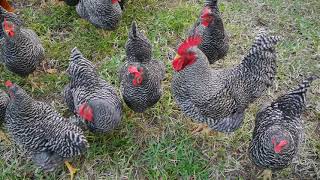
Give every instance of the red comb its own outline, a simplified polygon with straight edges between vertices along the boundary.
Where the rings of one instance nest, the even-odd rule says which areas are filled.
[[[201,14],[201,18],[202,18],[211,13],[212,13],[212,11],[210,7],[205,7],[202,12]]]
[[[129,66],[128,69],[129,73],[137,73],[138,72],[137,67],[133,66]]]
[[[118,2],[118,0],[112,0],[112,4],[114,4]]]
[[[201,43],[202,39],[201,37],[197,35],[198,36],[193,36],[189,37],[179,46],[178,50],[178,54],[181,55],[185,53],[183,52],[185,52],[190,48],[194,46],[198,46]]]
[[[5,85],[8,89],[9,88],[14,84],[9,80],[8,79],[5,83]]]

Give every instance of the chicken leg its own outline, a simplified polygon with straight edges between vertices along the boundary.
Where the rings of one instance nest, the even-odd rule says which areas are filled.
[[[4,141],[5,142],[9,145],[11,144],[11,142],[2,130],[0,130],[0,141]]]
[[[78,170],[79,169],[74,168],[68,161],[66,161],[64,162],[68,169],[70,173],[70,179],[73,180],[74,178],[74,176]]]
[[[260,178],[261,176],[263,180],[271,180],[272,178],[272,171],[268,169],[265,169],[261,175]]]
[[[201,123],[203,124],[198,125],[200,124],[196,124],[197,127],[192,132],[193,135],[200,133],[204,135],[213,135],[215,134],[214,131],[211,130],[208,126],[208,125]]]

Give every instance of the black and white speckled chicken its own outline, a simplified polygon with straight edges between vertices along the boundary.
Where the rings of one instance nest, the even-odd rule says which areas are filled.
[[[222,58],[227,55],[229,47],[229,39],[227,34],[225,31],[222,18],[217,5],[217,0],[206,0],[205,5],[201,13],[199,18],[190,31],[188,36],[193,36],[198,35],[202,37],[202,42],[197,47],[206,55],[208,59],[210,64],[211,64]]]
[[[207,124],[211,129],[222,132],[233,132],[241,126],[244,116],[244,112],[248,105],[263,94],[273,83],[276,70],[276,54],[274,46],[276,45],[280,38],[276,36],[270,36],[263,32],[260,32],[246,57],[243,59],[242,63],[232,68],[214,70],[209,67],[209,63],[204,53],[197,47],[201,42],[201,37],[190,37],[179,46],[177,55],[173,61],[172,64],[175,71],[172,83],[172,92],[175,100],[185,114],[200,123]],[[200,126],[196,131],[199,131],[204,126]]]
[[[22,22],[14,12],[14,10],[9,3],[5,0],[0,0],[0,24],[1,22],[1,25],[4,20],[4,18],[8,19],[8,20],[12,21],[16,24],[22,24]],[[3,32],[2,26],[0,26],[0,39],[2,39],[4,35]]]
[[[3,29],[3,37],[0,41],[0,62],[4,63],[7,68],[11,71],[21,76],[26,76],[34,71],[36,68],[44,58],[44,50],[38,37],[35,32],[29,29],[23,28],[20,20],[16,18],[12,13],[8,13],[2,8],[0,8],[1,12],[0,11],[1,16],[5,13],[4,17],[8,16],[11,18],[4,18],[1,25]]]
[[[17,144],[27,151],[31,156],[34,163],[39,167],[45,171],[51,171],[65,162],[71,173],[71,179],[76,171],[67,161],[73,157],[81,155],[86,151],[88,144],[86,139],[81,129],[69,122],[50,106],[46,103],[34,100],[19,86],[8,81],[4,84],[7,86],[10,99],[6,112],[5,119],[8,132],[16,144]]]
[[[268,106],[259,111],[256,117],[255,126],[252,139],[249,150],[250,159],[259,167],[274,170],[279,170],[289,166],[293,159],[297,154],[303,128],[300,118],[301,115],[305,109],[305,101],[307,89],[309,88],[311,83],[316,77],[310,77],[303,81],[297,88],[278,98]],[[270,175],[270,171],[266,171],[265,176],[267,179]]]
[[[78,4],[77,5],[76,10],[80,17],[87,20],[93,24],[94,26],[108,30],[114,30],[117,28],[122,16],[122,11],[119,3],[118,0],[80,0]]]
[[[122,103],[115,90],[112,86],[99,76],[91,62],[85,58],[77,48],[74,48],[71,53],[70,63],[67,71],[72,81],[65,87],[64,92],[64,98],[70,110],[81,117],[82,122],[93,132],[108,132],[118,126],[121,120],[122,114]]]
[[[127,56],[125,64],[121,68],[119,72],[120,76],[121,86],[121,92],[124,100],[127,105],[133,110],[137,112],[144,112],[147,108],[152,106],[158,102],[162,94],[161,82],[164,78],[165,74],[165,67],[163,63],[152,58],[152,46],[146,36],[138,30],[135,21],[132,24],[131,30],[129,33],[129,38],[126,45],[126,52]]]

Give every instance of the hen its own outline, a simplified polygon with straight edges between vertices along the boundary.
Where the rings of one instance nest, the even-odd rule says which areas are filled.
[[[8,16],[12,17],[13,19],[8,18],[4,18],[4,19],[1,25],[3,29],[3,36],[5,37],[0,40],[1,49],[0,50],[0,61],[2,61],[9,70],[21,76],[26,76],[34,71],[36,68],[44,58],[44,50],[38,37],[34,31],[25,28],[21,26],[21,24],[15,22],[21,22],[13,17],[16,17],[8,14],[2,7],[0,14],[5,17]]]
[[[22,20],[14,13],[13,12],[8,10],[9,8],[4,5],[2,6],[1,4],[0,9],[0,24],[1,22],[0,31],[0,38],[1,40],[4,36],[4,31],[2,27],[2,23],[4,22],[4,18],[5,19],[12,22],[17,25],[22,26],[23,24]]]
[[[117,94],[115,89],[108,83],[104,79],[100,78],[93,65],[90,61],[84,58],[80,51],[76,48],[74,48],[71,53],[70,63],[67,71],[72,81],[65,87],[64,92],[64,98],[70,110],[84,119],[83,123],[92,131],[97,132],[108,132],[118,126],[121,120],[122,112],[122,104],[120,99]]]
[[[80,0],[78,4],[77,5],[76,10],[80,17],[87,20],[93,24],[94,26],[108,30],[114,30],[117,28],[122,16],[122,11],[119,3],[118,0]]]
[[[127,105],[133,110],[137,112],[144,112],[147,108],[152,106],[158,102],[160,98],[162,93],[161,82],[164,78],[165,74],[165,67],[163,63],[152,58],[152,47],[149,41],[145,36],[145,35],[138,30],[135,21],[132,24],[131,30],[129,33],[129,38],[126,44],[126,54],[127,56],[125,64],[121,67],[120,71],[121,91],[124,100]]]
[[[232,132],[241,126],[244,116],[244,112],[248,105],[263,94],[268,87],[272,85],[276,71],[276,53],[274,47],[280,38],[275,36],[269,36],[265,33],[261,32],[257,37],[249,52],[240,64],[232,68],[222,69],[216,70],[210,69],[209,64],[205,55],[197,46],[201,43],[201,37],[190,37],[178,47],[178,53],[172,64],[175,71],[172,83],[172,92],[175,100],[185,114],[200,123],[205,123],[212,129],[222,132]],[[202,127],[201,125],[196,131],[200,130]]]
[[[273,170],[279,170],[288,166],[297,153],[303,127],[300,118],[301,115],[305,109],[305,98],[307,90],[310,86],[311,83],[316,77],[310,77],[304,81],[295,89],[280,97],[270,104],[271,105],[264,108],[259,111],[256,117],[255,126],[249,150],[250,159],[259,167],[266,168]],[[271,171],[265,171],[265,177],[271,176]]]
[[[72,180],[75,172],[75,169],[66,161],[85,152],[88,146],[87,141],[81,129],[69,122],[64,118],[50,106],[45,103],[32,99],[21,87],[8,81],[5,84],[8,89],[8,92],[10,96],[10,100],[7,108],[5,117],[7,130],[13,139],[15,143],[21,146],[30,154],[34,163],[45,171],[51,171],[65,162],[70,171]]]
[[[229,39],[225,31],[222,19],[217,4],[217,0],[206,0],[205,5],[200,15],[200,17],[189,32],[189,36],[196,36],[198,35],[202,37],[202,42],[197,47],[206,55],[208,59],[210,64],[211,64],[222,58],[227,54],[229,47]]]

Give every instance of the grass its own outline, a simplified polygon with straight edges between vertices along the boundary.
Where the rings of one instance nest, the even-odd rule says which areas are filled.
[[[320,28],[319,13],[320,5],[317,0],[302,1],[288,0],[230,0],[221,1],[219,5],[230,39],[230,52],[225,60],[217,62],[214,67],[227,67],[237,64],[245,54],[253,40],[258,26],[265,25],[276,34],[283,36],[285,40],[277,47],[278,55],[278,71],[274,85],[267,93],[248,108],[242,128],[232,134],[220,134],[213,136],[191,135],[191,120],[182,115],[171,96],[170,87],[172,72],[170,62],[175,54],[174,49],[181,40],[185,38],[185,33],[198,16],[202,3],[194,0],[169,1],[171,0],[129,0],[119,28],[112,33],[97,29],[85,20],[80,19],[73,8],[52,0],[44,1],[28,0],[15,4],[19,13],[26,25],[37,32],[46,50],[46,58],[42,65],[47,68],[56,69],[58,72],[48,73],[40,69],[28,80],[16,76],[0,66],[1,81],[9,79],[21,85],[37,99],[48,102],[65,115],[69,114],[61,96],[61,91],[68,80],[65,71],[68,65],[70,50],[76,46],[83,52],[85,56],[96,64],[102,77],[118,87],[117,70],[121,65],[125,55],[124,47],[131,21],[135,19],[140,29],[144,30],[153,45],[154,57],[165,62],[167,67],[166,79],[163,84],[165,92],[159,103],[143,114],[136,114],[125,106],[123,120],[120,126],[108,135],[97,135],[87,132],[87,136],[91,146],[85,156],[71,162],[80,169],[76,179],[223,179],[227,178],[254,179],[263,171],[255,167],[248,158],[247,151],[253,128],[255,114],[266,101],[270,101],[296,85],[302,78],[312,74],[320,74]],[[305,131],[305,138],[300,149],[299,155],[288,168],[273,173],[273,179],[320,179],[320,143],[316,128],[320,118],[320,81],[315,81],[308,95],[308,107],[303,116]],[[0,145],[0,179],[68,179],[67,169],[62,167],[51,173],[44,173],[34,166],[23,151],[14,146]]]

